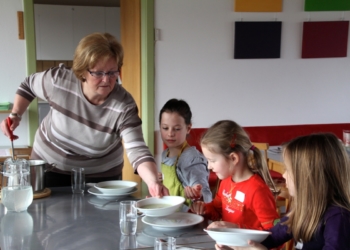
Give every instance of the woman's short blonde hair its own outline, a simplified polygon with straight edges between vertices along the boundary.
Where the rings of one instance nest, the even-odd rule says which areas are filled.
[[[84,76],[87,70],[94,67],[99,61],[103,60],[107,60],[111,58],[115,59],[118,65],[118,70],[120,70],[122,66],[123,62],[123,49],[121,45],[115,37],[108,33],[93,33],[81,39],[75,51],[72,70],[75,74],[81,81],[85,81]]]

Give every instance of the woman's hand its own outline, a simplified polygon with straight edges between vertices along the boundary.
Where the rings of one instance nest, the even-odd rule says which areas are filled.
[[[249,246],[245,247],[226,246],[215,244],[215,249],[218,250],[225,250],[229,249],[240,250],[267,250],[267,248],[259,243],[249,240],[248,243]]]
[[[185,194],[185,197],[192,200],[198,200],[200,199],[202,195],[201,190],[202,190],[202,186],[201,184],[197,184],[191,187],[189,186],[186,186],[184,190]]]
[[[206,213],[205,208],[205,203],[202,201],[195,201],[194,203],[193,201],[190,207],[190,210],[194,213],[200,215],[204,215]]]
[[[20,120],[19,118],[12,118],[8,117],[8,118],[2,121],[0,125],[1,127],[1,129],[5,136],[9,137],[9,139],[12,132],[13,131],[14,131],[19,124]],[[11,119],[11,124],[10,128],[7,123],[7,119]],[[13,134],[13,138],[14,140],[18,139],[18,136],[14,135]]]
[[[210,228],[239,228],[237,224],[232,223],[224,221],[216,221],[212,222],[207,228],[209,229]]]
[[[169,195],[169,191],[168,190],[162,183],[158,182],[153,182],[148,185],[149,193],[150,193],[152,197],[156,197],[160,198],[164,196],[168,196]]]
[[[158,179],[158,172],[157,167],[154,162],[143,162],[138,166],[137,171],[141,178],[144,180],[148,187],[149,192],[152,197],[156,197],[161,198],[161,197],[169,195],[169,191],[168,190]]]

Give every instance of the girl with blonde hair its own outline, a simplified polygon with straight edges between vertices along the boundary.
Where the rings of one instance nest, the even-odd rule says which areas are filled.
[[[269,249],[279,245],[293,238],[296,243],[295,249],[324,249],[341,250],[350,249],[350,239],[349,235],[350,221],[350,167],[349,158],[342,144],[335,135],[328,133],[322,134],[315,134],[299,137],[291,141],[284,146],[283,155],[286,170],[283,175],[292,198],[290,211],[279,223],[270,230],[272,233],[267,239],[260,244],[250,241],[250,247],[246,248],[234,247],[230,247],[236,250],[245,249]],[[224,249],[223,246],[216,245],[216,249]]]
[[[201,139],[202,152],[208,161],[208,168],[212,170],[218,177],[221,181],[219,188],[214,200],[210,203],[196,202],[191,205],[191,210],[195,213],[200,214],[209,219],[215,221],[208,227],[229,227],[237,225],[242,228],[257,229],[261,230],[270,228],[274,225],[274,221],[279,218],[276,208],[275,200],[272,191],[276,190],[268,169],[266,159],[264,159],[259,149],[253,145],[244,129],[234,121],[224,120],[216,123],[208,129]]]

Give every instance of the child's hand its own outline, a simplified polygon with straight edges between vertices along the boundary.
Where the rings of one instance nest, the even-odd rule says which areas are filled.
[[[211,228],[239,228],[237,224],[232,223],[224,221],[216,221],[214,222],[213,222],[207,227],[208,229]]]
[[[202,201],[195,201],[194,203],[193,201],[190,207],[190,210],[194,213],[196,214],[203,215],[206,213],[205,208],[205,203]]]
[[[163,174],[160,172],[157,173],[157,178],[159,182],[162,182],[163,180]]]
[[[191,187],[189,186],[186,186],[184,190],[185,194],[185,197],[192,200],[199,200],[201,198],[202,194],[201,192],[202,188],[201,184],[197,184]]]

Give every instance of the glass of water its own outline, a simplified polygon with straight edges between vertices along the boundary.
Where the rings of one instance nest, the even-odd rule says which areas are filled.
[[[120,229],[122,234],[125,235],[134,235],[136,234],[137,222],[137,214],[136,201],[121,201],[119,207],[119,211]]]
[[[3,167],[2,178],[2,187],[1,191],[2,201],[3,205],[7,208],[8,211],[14,211],[19,212],[27,210],[28,206],[32,203],[33,199],[33,190],[30,181],[30,166],[28,162],[24,159],[14,159],[10,158],[5,160]]]
[[[76,167],[71,170],[71,180],[72,190],[73,194],[80,194],[84,193],[85,187],[85,172],[84,168],[83,168]]]

